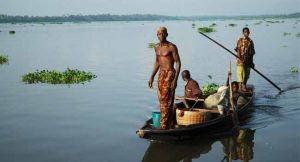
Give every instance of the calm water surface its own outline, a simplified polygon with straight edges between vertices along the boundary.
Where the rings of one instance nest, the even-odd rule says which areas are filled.
[[[196,22],[182,21],[150,22],[112,22],[77,24],[70,23],[41,25],[37,24],[0,24],[0,53],[9,55],[9,65],[0,65],[0,161],[10,162],[17,161],[26,161],[30,162],[39,161],[47,162],[60,161],[102,161],[109,162],[126,161],[130,162],[147,161],[216,161],[229,160],[223,157],[231,152],[233,159],[256,161],[299,161],[300,143],[300,91],[299,74],[293,74],[289,71],[292,66],[300,67],[300,39],[295,36],[299,29],[299,24],[295,24],[296,19],[289,19],[282,23],[253,25],[257,21],[206,21]],[[282,88],[290,90],[277,96],[276,89],[252,71],[249,83],[256,85],[257,92],[253,107],[248,119],[242,123],[241,135],[231,134],[221,138],[203,139],[181,143],[154,143],[137,137],[135,132],[150,116],[151,112],[159,110],[156,93],[156,89],[151,90],[147,88],[147,81],[151,72],[154,59],[153,49],[147,48],[149,42],[157,42],[156,33],[156,27],[163,25],[167,26],[169,30],[169,40],[178,46],[182,62],[182,69],[190,69],[193,78],[203,85],[208,81],[207,74],[212,75],[214,80],[219,84],[225,84],[228,59],[234,61],[233,57],[198,33],[196,28],[192,28],[192,22],[198,27],[216,23],[218,32],[208,34],[231,49],[235,46],[236,39],[240,36],[242,27],[247,23],[251,30],[251,37],[254,41],[256,50],[255,61],[257,69],[261,71]],[[50,85],[42,84],[30,85],[22,83],[20,78],[22,74],[40,69],[51,69],[64,70],[68,67],[94,72],[99,77],[83,85]],[[180,79],[176,92],[178,96],[183,94],[183,82]],[[230,23],[236,23],[238,27],[225,27]],[[9,35],[8,30],[16,30],[16,35]],[[283,36],[283,32],[290,32],[291,35]],[[248,138],[241,140],[242,135]],[[240,153],[242,148],[247,151]]]

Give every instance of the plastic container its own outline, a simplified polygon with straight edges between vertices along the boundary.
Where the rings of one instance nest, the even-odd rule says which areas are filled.
[[[161,116],[160,112],[152,112],[152,114],[153,124],[154,128],[159,128],[160,126],[160,116]]]

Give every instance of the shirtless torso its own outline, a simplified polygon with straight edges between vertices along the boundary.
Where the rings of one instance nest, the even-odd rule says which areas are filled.
[[[150,88],[152,88],[153,80],[158,70],[169,70],[174,69],[174,63],[176,63],[176,69],[175,67],[176,73],[175,78],[173,84],[176,89],[178,77],[180,70],[181,64],[180,59],[176,45],[166,40],[167,34],[166,28],[159,28],[157,32],[157,36],[160,42],[161,43],[156,44],[154,48],[155,48],[155,54],[156,54],[155,58],[154,67],[150,78],[148,82],[149,89]]]

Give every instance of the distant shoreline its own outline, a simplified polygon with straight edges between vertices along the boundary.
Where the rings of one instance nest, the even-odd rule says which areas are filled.
[[[143,14],[121,15],[102,14],[96,15],[75,15],[53,16],[13,16],[2,14],[0,14],[0,23],[53,23],[76,22],[88,22],[111,21],[153,21],[184,20],[196,21],[217,20],[229,20],[227,19],[236,20],[243,20],[266,19],[277,19],[296,18],[300,18],[300,12],[289,14],[267,15],[252,15],[230,16],[173,16],[159,15]]]

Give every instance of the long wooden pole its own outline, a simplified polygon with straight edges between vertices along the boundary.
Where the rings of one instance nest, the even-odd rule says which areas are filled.
[[[205,34],[201,32],[198,32],[215,43],[224,49],[237,58],[241,59],[241,58],[237,56],[237,55],[221,44],[216,41]],[[259,71],[256,69],[254,68],[256,67],[249,67],[251,68],[261,76],[265,79],[277,89],[281,92],[282,92],[281,88],[280,88],[268,78]]]

